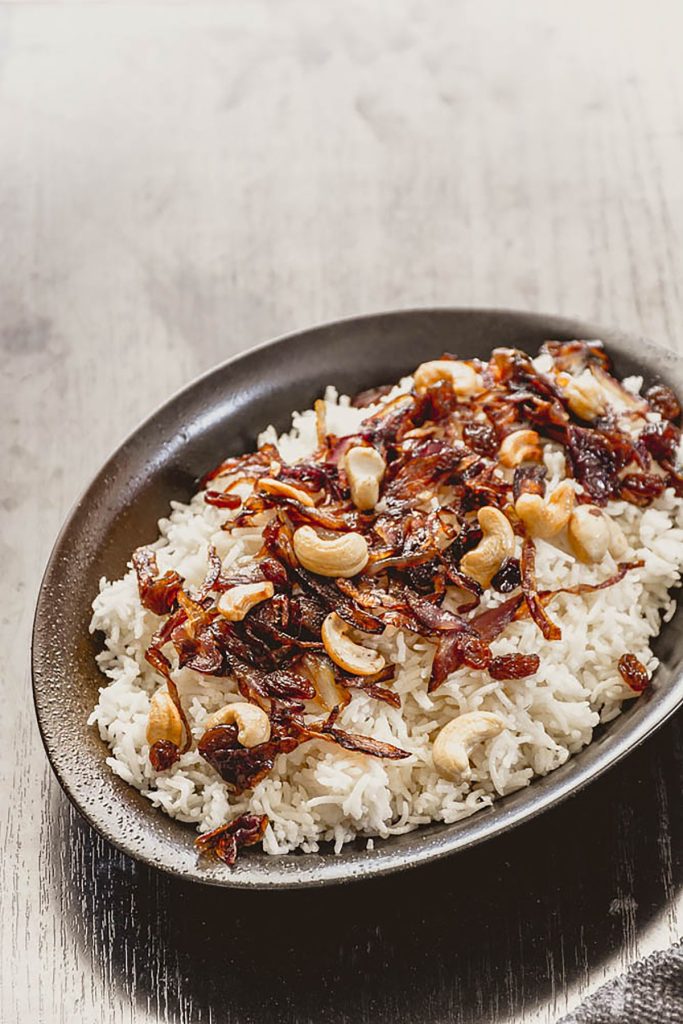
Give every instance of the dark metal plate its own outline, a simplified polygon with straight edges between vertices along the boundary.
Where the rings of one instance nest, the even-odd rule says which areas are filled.
[[[510,345],[533,351],[546,339],[603,338],[620,374],[643,373],[647,383],[660,378],[683,393],[683,360],[641,338],[585,323],[536,314],[496,310],[443,309],[396,312],[341,321],[273,341],[225,363],[188,386],[155,413],[113,454],[72,510],[51,554],[38,598],[33,635],[33,676],[36,711],[47,754],[63,789],[88,821],[109,841],[131,856],[181,877],[223,886],[277,888],[323,885],[393,871],[438,858],[488,839],[540,813],[594,779],[664,722],[683,700],[681,610],[665,628],[656,650],[662,662],[649,693],[635,702],[585,749],[558,770],[463,822],[426,826],[406,835],[376,842],[374,851],[367,852],[361,842],[340,853],[268,857],[259,850],[246,850],[232,870],[220,864],[198,865],[193,845],[194,829],[166,817],[131,787],[113,775],[105,762],[108,749],[86,722],[103,681],[94,662],[98,642],[88,634],[90,607],[101,576],[120,577],[133,548],[156,537],[156,521],[167,512],[170,499],[189,499],[199,477],[222,458],[253,447],[257,433],[269,423],[286,430],[292,409],[308,408],[328,382],[349,393],[394,380],[423,361],[449,351],[464,357],[487,357],[493,346]]]

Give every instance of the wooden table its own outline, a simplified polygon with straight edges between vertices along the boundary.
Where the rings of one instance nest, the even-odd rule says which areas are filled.
[[[62,517],[97,466],[139,420],[178,387],[214,363],[269,336],[355,312],[428,304],[530,307],[616,323],[680,348],[683,335],[683,18],[677,2],[455,0],[360,2],[351,0],[226,2],[0,4],[0,159],[2,418],[2,646],[0,1013],[2,1024],[165,1022],[421,1022],[553,1021],[633,960],[680,937],[683,886],[681,715],[590,790],[509,837],[429,868],[348,889],[299,894],[239,894],[183,885],[133,863],[104,845],[77,816],[51,776],[34,723],[27,668],[31,616],[40,574]]]

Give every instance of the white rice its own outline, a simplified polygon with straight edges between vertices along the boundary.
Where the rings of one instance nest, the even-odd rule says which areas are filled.
[[[562,640],[548,643],[530,618],[512,623],[492,645],[494,655],[538,652],[541,666],[535,676],[516,681],[493,681],[487,673],[464,668],[454,672],[434,694],[427,693],[434,647],[424,639],[392,628],[368,641],[399,667],[393,687],[402,699],[400,711],[355,690],[338,722],[343,728],[396,744],[412,753],[409,759],[389,762],[350,752],[321,741],[307,742],[290,754],[277,757],[273,771],[251,791],[236,797],[194,749],[186,752],[170,770],[157,775],[150,766],[145,735],[150,696],[161,682],[143,656],[160,619],[141,606],[134,570],[116,581],[101,580],[90,629],[104,633],[104,648],[97,661],[108,681],[90,718],[111,750],[110,768],[167,813],[205,832],[248,810],[269,815],[263,848],[270,854],[317,850],[321,842],[332,841],[335,851],[358,836],[381,837],[407,832],[429,821],[455,822],[556,768],[591,741],[596,726],[617,716],[624,700],[635,696],[618,675],[617,660],[629,650],[653,673],[658,663],[649,645],[676,606],[668,591],[678,583],[683,559],[683,502],[669,489],[644,511],[626,502],[611,502],[607,509],[623,529],[632,547],[626,558],[644,560],[644,568],[628,572],[620,583],[592,594],[559,596],[551,605],[552,618],[562,626]],[[189,583],[198,587],[207,572],[207,546],[214,545],[227,568],[248,564],[261,546],[261,530],[254,527],[223,532],[220,525],[237,513],[208,506],[200,492],[188,505],[173,501],[170,516],[160,521],[156,549],[160,572],[174,567]],[[439,777],[432,764],[431,745],[440,727],[456,714],[477,709],[493,711],[505,721],[504,731],[472,752],[473,780],[457,784]],[[207,677],[184,668],[173,672],[196,741],[202,734],[207,715],[240,695],[231,679]],[[537,573],[540,589],[602,581],[617,570],[609,555],[599,567],[584,566],[562,547],[537,540]],[[271,427],[258,440],[275,442],[287,462],[310,454],[316,445],[314,412],[294,415],[291,433],[278,438]],[[325,395],[329,430],[339,435],[352,433],[370,410],[357,410],[329,387]],[[544,450],[550,491],[565,474],[562,449],[550,445]],[[488,592],[484,607],[504,599]],[[633,379],[627,383],[636,392],[641,382]]]

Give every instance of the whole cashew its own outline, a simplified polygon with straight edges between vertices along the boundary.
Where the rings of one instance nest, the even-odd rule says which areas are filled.
[[[602,387],[588,369],[578,377],[573,377],[563,372],[557,374],[556,380],[572,411],[583,420],[592,421],[605,413],[607,406],[605,393]]]
[[[257,604],[274,596],[274,588],[271,581],[263,581],[250,584],[240,584],[222,593],[217,603],[217,610],[226,618],[231,621],[240,621],[244,619],[249,610]]]
[[[415,369],[414,378],[415,391],[421,392],[437,382],[446,380],[450,382],[456,395],[463,397],[467,397],[482,389],[481,378],[477,372],[465,362],[453,360],[434,360],[422,364]]]
[[[608,552],[616,559],[621,558],[628,548],[628,543],[623,532],[617,523],[597,506],[584,504],[577,507],[572,514],[569,522],[568,533],[571,548],[578,559],[587,563],[600,563]]]
[[[166,688],[162,687],[153,694],[150,701],[150,708],[146,731],[146,738],[150,746],[159,741],[170,741],[178,747],[182,745],[183,733],[183,723],[178,711]]]
[[[539,462],[542,458],[542,450],[539,444],[540,438],[538,433],[531,429],[521,429],[508,434],[501,443],[499,450],[499,458],[501,463],[508,468],[518,467],[522,462]]]
[[[463,573],[483,586],[487,587],[505,559],[514,553],[514,533],[510,522],[500,510],[491,505],[478,510],[478,521],[484,535],[476,548],[464,555],[459,565]]]
[[[329,539],[320,537],[311,526],[303,526],[295,531],[293,538],[294,551],[299,562],[310,571],[327,577],[351,577],[362,571],[368,562],[369,554],[367,542],[361,534],[354,532],[344,533]]]
[[[205,724],[205,729],[210,729],[220,725],[234,724],[238,726],[238,742],[247,749],[269,741],[271,730],[268,716],[259,706],[246,702],[235,702],[226,705],[208,717]]]
[[[434,742],[432,752],[434,765],[439,774],[446,778],[456,781],[467,780],[472,776],[469,755],[474,746],[499,734],[504,729],[504,723],[496,714],[483,711],[475,711],[462,714],[445,725],[438,734]]]
[[[354,446],[348,450],[344,458],[344,465],[349,483],[352,499],[357,508],[362,511],[367,511],[373,509],[379,499],[380,487],[386,468],[385,460],[375,448],[367,446]]]
[[[383,656],[370,648],[366,648],[354,642],[347,634],[348,626],[336,612],[331,612],[323,622],[321,633],[324,646],[327,653],[333,662],[346,671],[354,675],[365,676],[373,675],[381,670],[385,664],[385,660]]]
[[[575,493],[570,480],[563,480],[549,496],[545,498],[540,495],[532,493],[521,493],[515,504],[515,511],[532,537],[547,539],[557,535],[568,523],[571,515],[575,499]]]

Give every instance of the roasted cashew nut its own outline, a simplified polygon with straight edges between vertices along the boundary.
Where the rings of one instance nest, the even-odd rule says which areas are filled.
[[[483,533],[482,539],[474,549],[463,556],[460,563],[461,571],[484,587],[488,586],[505,559],[514,553],[514,533],[510,522],[500,510],[490,505],[478,510],[478,521]]]
[[[361,572],[368,562],[369,553],[367,542],[361,534],[354,532],[344,533],[331,538],[321,538],[311,526],[303,526],[295,531],[293,538],[294,551],[298,560],[305,569],[323,576],[349,578]]]
[[[539,462],[542,458],[542,450],[539,443],[540,439],[539,434],[534,429],[521,429],[508,434],[500,444],[499,453],[499,461],[508,468],[515,468],[523,462]]]
[[[549,496],[545,498],[540,495],[532,493],[521,493],[515,504],[515,511],[531,536],[535,538],[548,539],[558,534],[569,522],[575,500],[575,493],[570,480],[563,480]]]
[[[354,446],[348,450],[344,458],[344,466],[347,476],[353,502],[360,511],[367,511],[373,509],[379,499],[380,487],[386,468],[385,460],[375,448],[366,446]]]
[[[177,747],[181,746],[183,738],[183,723],[180,715],[166,688],[162,687],[153,694],[150,701],[150,707],[146,731],[146,739],[150,746],[160,741],[169,741]]]
[[[460,397],[467,397],[481,390],[482,386],[481,377],[471,366],[464,362],[455,360],[437,360],[424,363],[417,367],[414,373],[414,383],[415,389],[418,393],[441,381],[449,381],[455,394]]]
[[[483,711],[475,711],[462,714],[445,725],[438,734],[433,744],[432,753],[434,767],[442,777],[455,781],[465,781],[471,778],[471,770],[469,758],[472,749],[478,744],[496,736],[504,729],[504,723],[496,714]]]
[[[588,563],[600,563],[608,552],[616,559],[621,558],[628,548],[628,543],[624,534],[619,525],[615,522],[598,507],[594,505],[582,504],[573,511],[569,522],[568,535],[572,550],[580,561]]]
[[[578,377],[573,377],[563,372],[557,374],[556,380],[571,410],[579,417],[587,421],[593,421],[606,412],[607,404],[604,389],[588,369]]]
[[[344,670],[354,675],[369,676],[381,671],[385,664],[385,660],[383,656],[370,648],[366,648],[354,642],[347,634],[348,626],[336,612],[332,612],[324,620],[321,631],[323,643],[326,651],[331,660]]]
[[[246,702],[234,702],[223,707],[208,717],[205,724],[207,730],[217,726],[235,724],[238,728],[238,741],[244,748],[250,748],[266,742],[270,739],[271,730],[268,715],[259,706]]]
[[[251,608],[263,601],[272,598],[274,594],[274,586],[269,580],[250,584],[242,584],[235,586],[221,594],[217,604],[217,610],[230,621],[242,621]]]

